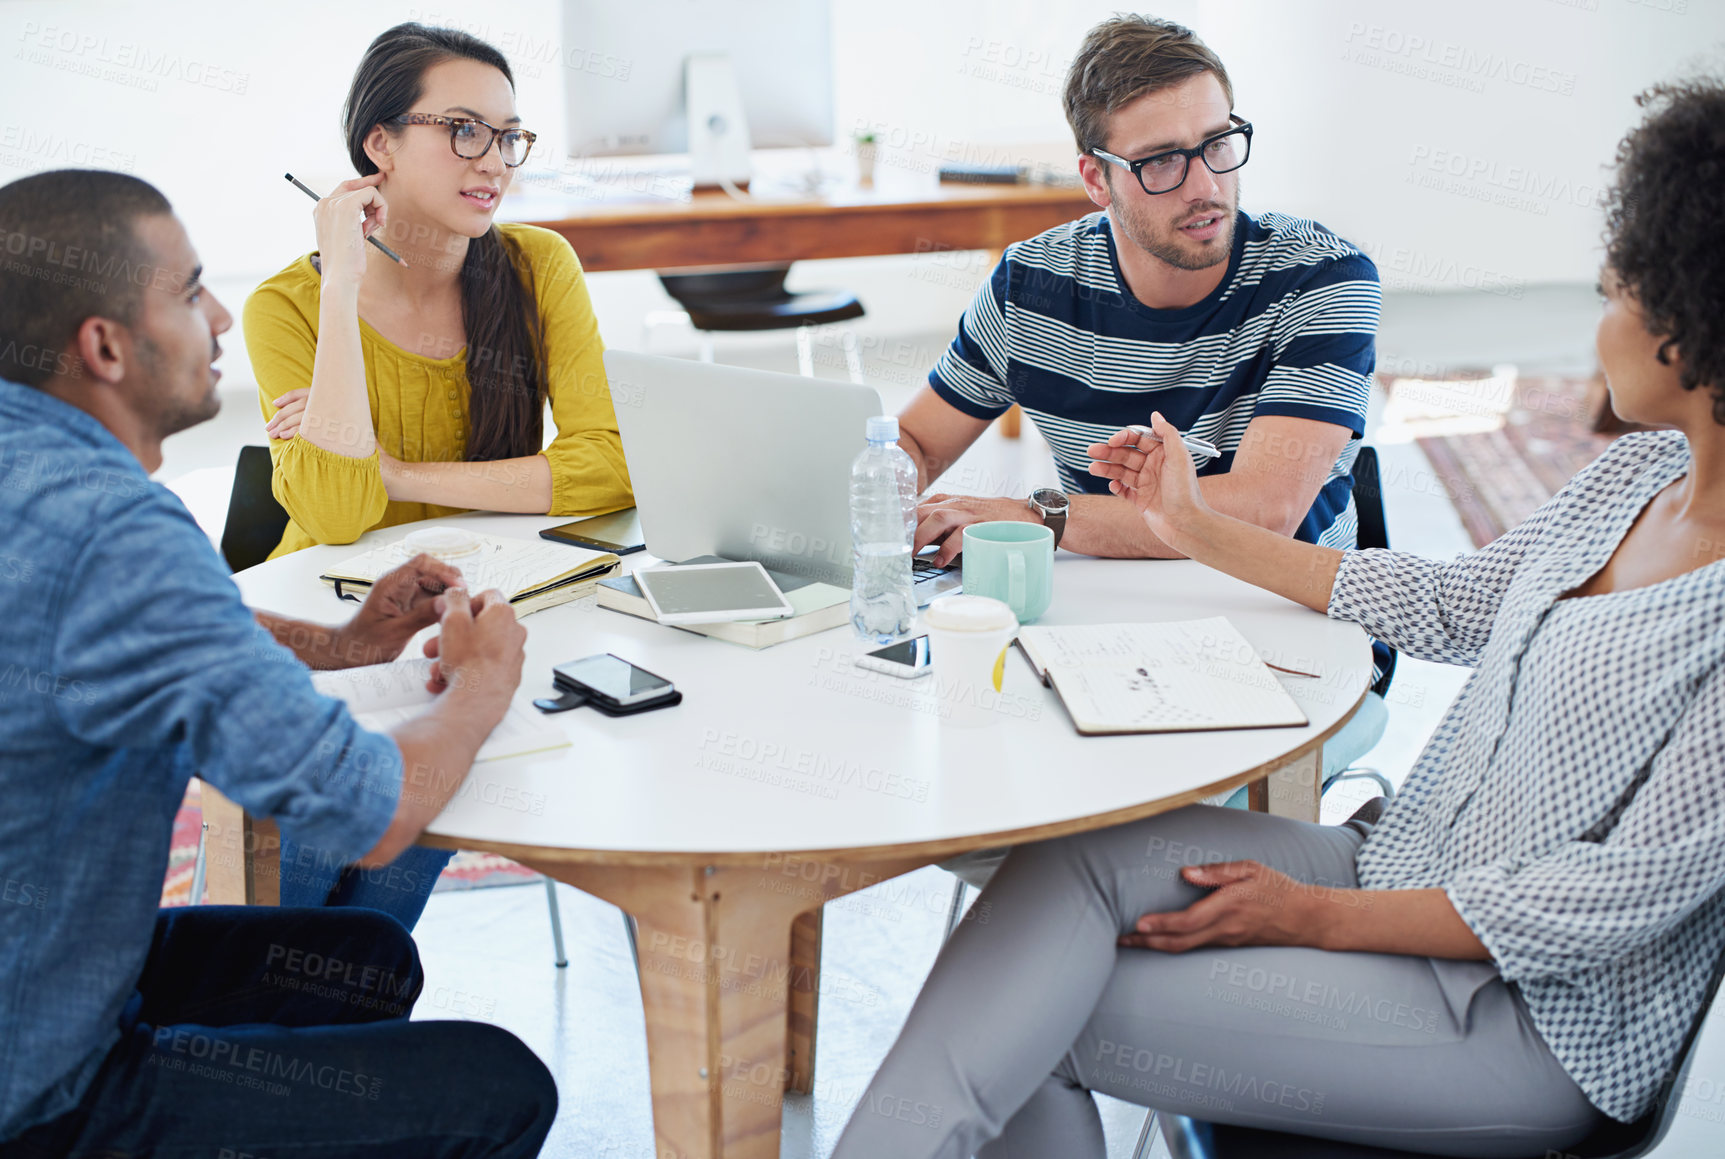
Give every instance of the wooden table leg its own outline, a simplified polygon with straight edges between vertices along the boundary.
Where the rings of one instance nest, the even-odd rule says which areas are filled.
[[[786,1054],[792,1031],[787,1014],[799,1004],[798,992],[813,998],[819,984],[793,954],[793,927],[826,901],[925,864],[926,859],[885,862],[810,861],[767,854],[759,865],[710,867],[593,865],[522,856],[516,860],[616,904],[636,917],[654,1113],[655,1154],[685,1159],[778,1159],[783,1090],[799,1080]],[[805,1059],[807,1079],[812,1084],[813,1058]],[[812,924],[802,921],[800,935],[806,939]]]
[[[205,836],[206,870],[206,893],[209,904],[252,905],[280,905],[280,834],[274,821],[251,817],[205,781],[200,787],[203,822],[209,826]]]
[[[812,1094],[814,1082],[823,918],[823,911],[817,908],[800,914],[794,919],[791,931],[789,994],[788,998],[785,1090],[801,1094]]]
[[[1313,822],[1320,820],[1322,750],[1321,746],[1285,764],[1254,785],[1254,791],[1263,786],[1264,811],[1275,815]]]

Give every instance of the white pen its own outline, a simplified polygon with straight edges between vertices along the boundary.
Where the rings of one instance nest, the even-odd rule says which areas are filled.
[[[1191,434],[1182,434],[1181,439],[1184,446],[1195,458],[1220,458],[1220,452],[1214,445],[1203,439]],[[1134,424],[1125,428],[1131,431],[1143,434],[1158,442],[1162,441],[1161,436],[1149,427]]]

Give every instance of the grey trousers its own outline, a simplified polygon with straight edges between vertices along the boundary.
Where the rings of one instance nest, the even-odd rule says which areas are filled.
[[[1091,1091],[1198,1118],[1450,1156],[1520,1156],[1566,1150],[1604,1121],[1544,1045],[1517,993],[1489,963],[1284,947],[1207,948],[1176,955],[1116,945],[1142,913],[1183,909],[1203,894],[1178,876],[1183,865],[1252,858],[1314,886],[1357,887],[1354,862],[1367,828],[1324,826],[1239,810],[1194,805],[1135,824],[1016,848],[984,891],[987,921],[965,921],[940,955],[896,1042],[846,1125],[833,1159],[1105,1159],[1105,1142]],[[1369,892],[1336,896],[1336,904],[1370,904]]]

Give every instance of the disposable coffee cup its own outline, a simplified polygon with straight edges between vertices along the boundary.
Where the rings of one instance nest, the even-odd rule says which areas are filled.
[[[461,559],[476,554],[482,547],[484,542],[478,534],[460,528],[440,527],[418,529],[407,534],[400,543],[400,550],[408,557],[422,553],[447,562]]]
[[[1020,625],[1009,606],[1000,600],[972,595],[953,595],[934,601],[924,612],[923,623],[929,637],[933,679],[941,722],[960,727],[990,726],[998,716],[1007,650],[1015,638]]]

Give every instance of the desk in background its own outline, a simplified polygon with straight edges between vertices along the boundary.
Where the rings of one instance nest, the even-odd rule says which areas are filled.
[[[854,188],[810,196],[764,194],[739,200],[723,192],[697,192],[685,202],[597,184],[586,192],[552,193],[536,189],[513,195],[502,206],[503,217],[553,230],[570,241],[587,272],[769,264],[809,260],[916,253],[943,250],[982,250],[998,254],[1007,245],[1096,210],[1081,188],[1040,185],[987,185],[947,183],[884,191]]]
[[[771,192],[740,199],[723,192],[698,192],[683,201],[628,188],[627,183],[586,185],[559,194],[532,188],[506,198],[500,216],[553,230],[569,240],[587,272],[771,264],[808,260],[982,249],[997,258],[1007,245],[1094,211],[1096,207],[1078,186],[922,183],[878,189],[850,187],[829,193],[797,196]],[[1016,405],[1001,418],[1002,434],[1017,438],[1022,416]]]

